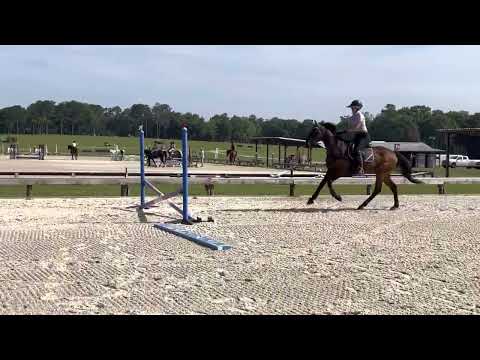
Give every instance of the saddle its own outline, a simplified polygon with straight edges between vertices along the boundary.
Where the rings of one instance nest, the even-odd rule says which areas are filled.
[[[374,156],[374,152],[372,147],[368,147],[361,150],[360,149],[360,153],[363,163],[369,163],[374,162],[375,158]],[[354,143],[348,143],[347,146],[347,150],[345,156],[347,159],[351,161],[355,161],[355,158],[354,153],[355,155]]]
[[[354,164],[356,159],[355,158],[355,149],[354,138],[353,134],[342,131],[343,132],[334,132],[336,138],[344,142],[346,146],[345,151],[343,155],[344,158],[350,160]],[[373,149],[370,144],[367,148],[362,149],[360,152],[363,164],[367,163],[374,162],[374,153]]]

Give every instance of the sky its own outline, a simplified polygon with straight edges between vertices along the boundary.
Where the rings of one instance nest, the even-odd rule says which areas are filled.
[[[260,46],[208,46],[204,45],[180,46],[110,45],[80,46],[0,46],[0,107],[16,105],[27,106],[36,100],[52,100],[56,102],[75,100],[109,107],[117,105],[124,108],[136,103],[143,103],[152,106],[157,102],[170,105],[175,111],[197,113],[207,119],[215,114],[226,113],[230,115],[246,116],[254,114],[258,117],[269,118],[273,117],[338,121],[340,116],[350,114],[346,106],[354,99],[360,99],[364,105],[364,110],[376,115],[388,103],[402,106],[427,105],[434,109],[480,112],[480,46]]]

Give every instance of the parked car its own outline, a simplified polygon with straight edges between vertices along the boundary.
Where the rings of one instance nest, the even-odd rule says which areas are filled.
[[[468,169],[471,168],[479,168],[480,170],[480,160],[477,160],[469,159],[469,157],[464,155],[450,155],[450,158],[449,165],[451,168],[460,167],[464,167]],[[446,159],[442,161],[442,165],[445,169],[446,166]]]
[[[480,169],[480,160],[470,160],[470,162],[469,166],[466,167],[468,168],[473,168]]]

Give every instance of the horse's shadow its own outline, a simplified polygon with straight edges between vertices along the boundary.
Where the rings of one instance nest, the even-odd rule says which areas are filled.
[[[323,213],[338,212],[359,211],[381,211],[388,210],[388,208],[371,208],[359,210],[356,208],[296,208],[292,208],[282,209],[276,208],[278,209],[232,209],[216,210],[222,212],[277,212],[284,213],[282,212],[291,213]]]

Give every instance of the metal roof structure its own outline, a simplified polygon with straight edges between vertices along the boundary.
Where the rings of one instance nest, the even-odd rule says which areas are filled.
[[[422,142],[395,142],[375,141],[371,141],[371,145],[374,147],[382,146],[387,148],[393,151],[407,152],[418,153],[425,153],[442,154],[446,152],[443,150],[433,148],[426,144]]]
[[[447,143],[446,158],[447,162],[447,166],[445,167],[446,171],[446,177],[449,177],[450,168],[449,164],[450,154],[450,141],[452,136],[450,135],[461,135],[476,136],[480,136],[480,128],[457,128],[453,129],[451,128],[449,129],[437,129],[437,132],[442,133],[446,135]]]
[[[291,146],[306,147],[306,141],[303,139],[290,138],[282,137],[253,137],[250,139],[254,142],[262,143],[263,144],[276,145]],[[323,143],[324,142],[319,142],[317,147],[321,148],[325,147]]]
[[[456,128],[454,129],[437,129],[436,131],[441,132],[439,133],[456,134],[465,135],[480,136],[480,128]]]

